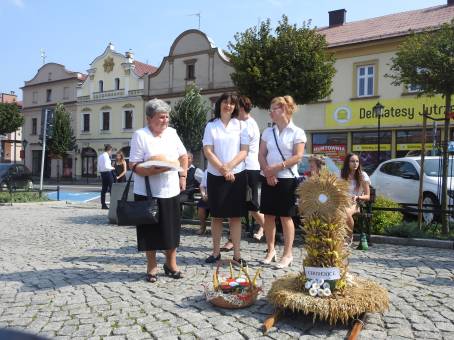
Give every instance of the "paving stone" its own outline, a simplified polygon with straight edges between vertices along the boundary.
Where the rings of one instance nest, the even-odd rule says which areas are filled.
[[[37,205],[29,204],[25,215],[22,206],[0,207],[0,221],[8,219],[15,229],[0,224],[2,239],[0,257],[9,259],[0,263],[0,327],[11,327],[51,338],[92,339],[193,339],[198,338],[247,339],[341,339],[347,337],[346,327],[335,327],[300,316],[285,316],[264,338],[260,330],[263,320],[275,310],[264,297],[275,278],[295,270],[277,271],[267,267],[263,268],[264,293],[252,307],[241,310],[227,310],[215,308],[205,301],[200,283],[212,281],[213,267],[201,264],[211,248],[211,239],[195,235],[196,226],[183,226],[178,261],[186,276],[185,280],[172,280],[162,275],[156,285],[147,284],[143,279],[146,262],[144,254],[136,252],[135,228],[108,225],[104,210],[77,208],[70,206]],[[379,282],[390,291],[390,310],[383,314],[369,314],[360,339],[454,339],[454,301],[451,284],[454,271],[452,250],[433,249],[376,244],[366,252],[352,251],[349,268],[352,272]],[[242,240],[242,252],[252,268],[257,267],[256,260],[262,258],[265,244]],[[298,269],[301,265],[301,240],[297,237],[295,244],[295,264]],[[159,252],[158,259],[161,268],[165,256]]]

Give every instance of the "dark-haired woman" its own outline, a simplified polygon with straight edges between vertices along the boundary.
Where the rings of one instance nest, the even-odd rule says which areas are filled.
[[[259,228],[257,232],[253,234],[254,238],[260,241],[264,234],[263,224],[264,226],[264,215],[259,212],[259,199],[258,192],[260,181],[260,164],[258,158],[260,139],[260,131],[257,123],[250,113],[252,109],[252,102],[247,96],[239,96],[239,119],[246,124],[249,138],[249,148],[247,158],[245,159],[245,163],[247,175],[247,184],[251,191],[251,200],[246,203],[248,210],[259,225]]]
[[[122,151],[117,151],[116,156],[115,167],[116,179],[117,183],[126,182],[127,163],[126,162],[124,155]]]
[[[226,93],[220,96],[215,105],[214,118],[206,124],[203,140],[203,150],[208,161],[207,172],[208,203],[212,218],[211,229],[213,245],[213,252],[204,262],[213,263],[220,260],[220,243],[222,232],[222,222],[224,218],[229,218],[230,230],[230,235],[234,248],[233,260],[245,266],[245,261],[241,258],[240,251],[241,229],[241,218],[246,210],[245,198],[246,194],[246,176],[244,159],[247,157],[249,141],[246,125],[238,120],[238,99],[236,95]]]
[[[348,181],[350,186],[349,190],[352,198],[352,203],[350,207],[346,209],[347,220],[347,224],[349,228],[350,238],[351,238],[353,232],[354,222],[353,215],[359,212],[359,208],[358,201],[368,201],[370,198],[370,179],[366,172],[363,172],[359,156],[353,153],[349,153],[346,157],[341,172],[341,178]]]

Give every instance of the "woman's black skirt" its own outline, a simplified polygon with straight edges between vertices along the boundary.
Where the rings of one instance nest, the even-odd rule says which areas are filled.
[[[138,246],[138,251],[167,250],[177,248],[180,242],[180,231],[181,227],[180,208],[180,202],[179,195],[171,198],[158,198],[159,210],[159,224],[141,225],[136,226]],[[139,201],[146,200],[146,196],[134,194],[135,201]]]
[[[226,181],[223,176],[216,176],[208,172],[207,181],[208,201],[208,205],[210,209],[210,213],[212,217],[228,218],[229,217],[241,217],[245,215],[246,211],[246,191],[247,179],[246,171],[242,171],[242,172],[235,174],[235,181],[233,182]]]
[[[247,184],[251,189],[252,194],[251,201],[247,202],[246,201],[247,210],[250,211],[258,211],[259,209],[259,192],[258,194],[260,183],[260,170],[247,170]]]
[[[278,178],[278,182],[276,186],[270,186],[268,185],[265,177],[261,176],[262,185],[261,188],[261,195],[260,212],[267,215],[289,217],[297,216],[297,207],[295,203],[295,192],[297,185],[295,178]]]

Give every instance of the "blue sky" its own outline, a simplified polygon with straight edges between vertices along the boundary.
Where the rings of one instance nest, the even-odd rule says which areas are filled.
[[[122,52],[132,49],[136,59],[157,66],[168,53],[172,42],[181,32],[198,26],[198,20],[194,13],[201,12],[201,29],[211,37],[218,47],[226,48],[236,32],[240,32],[269,17],[276,24],[282,14],[287,14],[291,23],[300,23],[311,19],[313,26],[321,27],[328,25],[328,11],[343,8],[347,9],[347,21],[354,21],[408,10],[417,9],[446,4],[446,0],[384,0],[380,1],[336,0],[232,0],[228,1],[200,0],[177,1],[135,0],[123,1],[113,0],[0,0],[0,33],[2,31],[0,73],[0,92],[14,91],[22,98],[20,87],[24,85],[24,81],[31,79],[42,64],[39,50],[44,49],[47,56],[46,61],[63,64],[71,71],[86,72],[91,61],[102,52],[111,40],[117,51]]]

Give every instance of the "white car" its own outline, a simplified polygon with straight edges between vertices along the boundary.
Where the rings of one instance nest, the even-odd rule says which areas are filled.
[[[420,165],[421,161],[420,155],[415,157],[408,157],[398,158],[386,161],[380,164],[371,176],[371,183],[376,191],[376,195],[387,197],[399,203],[404,203],[417,204],[419,192],[419,181],[421,169]],[[425,157],[423,180],[423,204],[439,205],[441,201],[442,173],[442,161],[440,157],[434,156]],[[454,192],[453,178],[454,174],[454,162],[450,157],[448,167],[448,192],[449,200],[448,204],[453,204]],[[429,223],[438,218],[434,213],[428,212],[423,214],[424,222]]]

